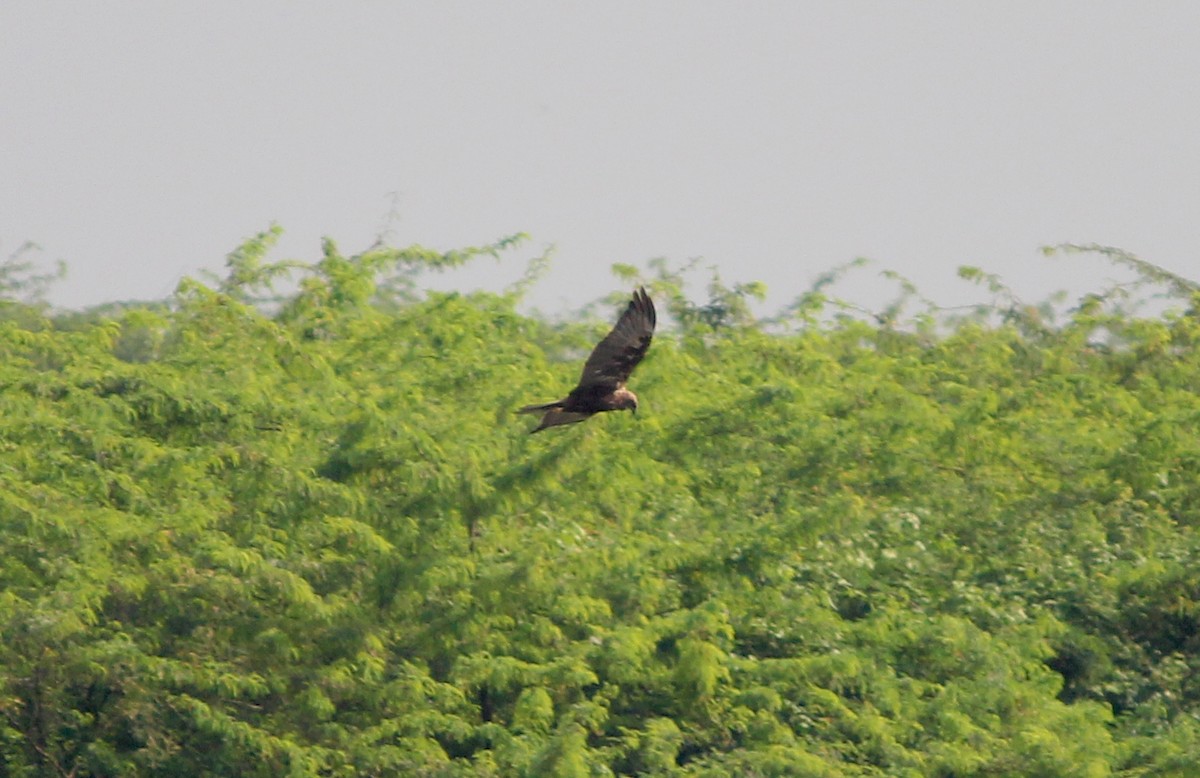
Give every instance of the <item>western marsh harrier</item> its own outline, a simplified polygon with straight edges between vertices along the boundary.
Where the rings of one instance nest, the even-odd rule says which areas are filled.
[[[544,404],[524,406],[517,413],[532,413],[545,412],[534,433],[553,426],[580,422],[599,412],[629,409],[636,413],[638,405],[637,396],[624,386],[632,372],[648,350],[656,323],[656,312],[651,299],[640,287],[634,294],[624,313],[610,332],[593,350],[586,362],[578,385],[562,400]]]

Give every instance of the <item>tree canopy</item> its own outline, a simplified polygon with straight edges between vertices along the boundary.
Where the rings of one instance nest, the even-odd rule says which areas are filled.
[[[867,314],[831,299],[824,280],[775,318],[755,319],[751,302],[761,288],[712,280],[706,301],[689,300],[683,275],[662,263],[617,269],[624,279],[594,320],[558,323],[519,312],[531,275],[502,295],[422,292],[420,273],[518,249],[522,236],[456,252],[378,247],[348,258],[331,241],[313,266],[268,262],[273,230],[233,252],[226,277],[185,282],[169,302],[60,315],[27,300],[0,309],[0,764],[9,776],[263,775],[320,776],[1192,776],[1200,754],[1200,303],[1196,285],[1114,250],[1091,247],[1136,270],[1174,301],[1159,313],[1139,314],[1120,289],[1101,290],[1067,309],[1023,305],[993,276],[967,269],[998,301],[969,313],[905,312],[917,297],[903,280],[897,305]],[[568,385],[635,280],[646,285],[670,319],[634,378],[643,409],[532,437],[513,409]],[[273,291],[288,271],[300,275],[287,293]]]

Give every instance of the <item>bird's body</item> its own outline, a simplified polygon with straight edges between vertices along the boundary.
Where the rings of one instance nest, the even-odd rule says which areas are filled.
[[[564,399],[550,403],[530,405],[519,409],[519,413],[544,413],[540,425],[531,432],[538,432],[549,427],[580,422],[597,413],[625,409],[637,411],[637,396],[624,386],[633,370],[648,350],[656,323],[656,313],[652,301],[642,288],[634,294],[624,313],[610,332],[593,350],[586,363],[579,383]]]

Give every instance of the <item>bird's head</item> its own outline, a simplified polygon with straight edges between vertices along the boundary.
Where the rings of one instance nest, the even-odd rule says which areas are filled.
[[[609,408],[613,410],[631,410],[636,413],[638,405],[638,401],[636,395],[625,387],[620,387],[613,392],[608,401]]]

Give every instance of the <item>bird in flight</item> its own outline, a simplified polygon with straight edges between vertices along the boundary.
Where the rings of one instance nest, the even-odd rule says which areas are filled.
[[[539,426],[531,431],[535,433],[550,427],[580,422],[599,412],[627,409],[636,412],[638,405],[637,396],[624,385],[649,348],[656,323],[656,312],[652,301],[643,288],[638,288],[634,293],[626,309],[610,332],[594,349],[585,363],[579,383],[564,399],[544,404],[529,405],[519,409],[518,413],[544,413]]]

